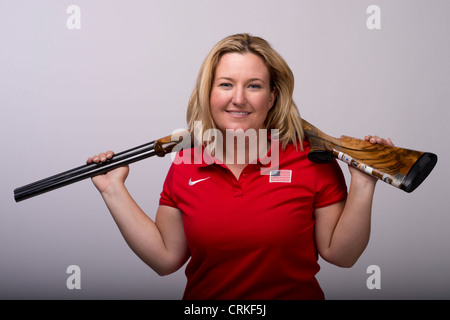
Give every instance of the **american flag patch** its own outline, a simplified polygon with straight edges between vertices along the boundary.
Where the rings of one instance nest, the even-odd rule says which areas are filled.
[[[270,170],[270,175],[269,182],[273,182],[290,183],[291,181],[292,174],[292,170],[272,170],[271,172]]]

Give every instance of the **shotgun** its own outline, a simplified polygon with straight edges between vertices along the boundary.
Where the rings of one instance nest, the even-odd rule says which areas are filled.
[[[305,135],[310,144],[310,150],[308,154],[308,159],[313,162],[320,163],[326,163],[336,158],[372,176],[409,193],[413,191],[423,182],[433,169],[437,161],[437,156],[429,152],[423,152],[385,145],[373,144],[364,140],[343,136],[339,138],[332,137],[324,133],[303,119],[303,127]],[[112,170],[121,166],[127,165],[156,155],[162,157],[172,152],[175,146],[182,141],[183,133],[177,133],[116,154],[110,159],[103,163],[93,163],[84,165],[26,185],[15,189],[14,194],[15,201],[18,202],[41,194]],[[189,134],[186,130],[184,134]]]

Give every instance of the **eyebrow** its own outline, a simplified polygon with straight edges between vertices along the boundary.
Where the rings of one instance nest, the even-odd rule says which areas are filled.
[[[234,81],[234,79],[229,77],[220,77],[215,80],[223,80]],[[250,81],[249,82],[255,81],[259,81],[265,84],[266,82],[263,80],[259,78],[252,78],[248,80]]]

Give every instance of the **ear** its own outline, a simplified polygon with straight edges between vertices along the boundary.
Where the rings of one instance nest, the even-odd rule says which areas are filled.
[[[269,102],[269,111],[272,108],[276,100],[277,95],[277,91],[275,87],[273,87],[273,89],[270,94],[271,96]]]

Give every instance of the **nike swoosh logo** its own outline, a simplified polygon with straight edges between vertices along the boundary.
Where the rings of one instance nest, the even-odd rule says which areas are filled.
[[[190,179],[189,182],[189,186],[192,186],[199,182],[209,179],[211,177],[206,177],[208,178],[205,178],[193,181]]]

